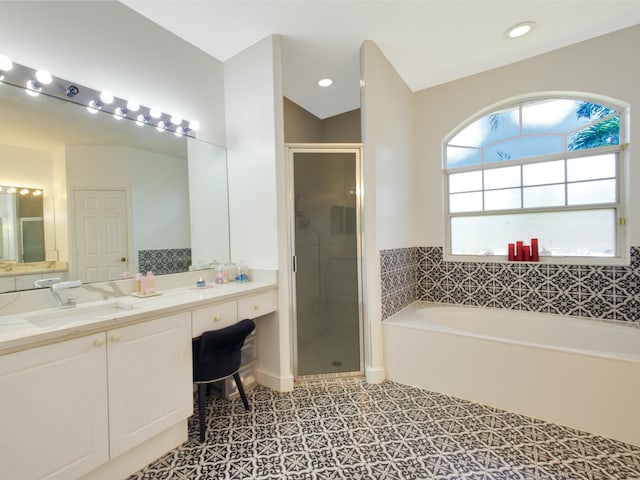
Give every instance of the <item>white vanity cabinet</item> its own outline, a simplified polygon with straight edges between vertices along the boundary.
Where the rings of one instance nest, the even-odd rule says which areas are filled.
[[[109,457],[107,387],[107,361],[105,332],[15,353],[0,357],[0,477],[10,479],[46,479],[51,480],[76,478],[107,461]]]
[[[187,312],[158,318],[101,333],[22,351],[0,357],[0,478],[28,480],[45,478],[51,480],[78,478],[182,421],[192,414],[191,315]]]
[[[191,326],[189,311],[126,327],[108,331],[107,335],[109,412],[110,416],[110,457],[114,458],[193,414],[192,385]]]

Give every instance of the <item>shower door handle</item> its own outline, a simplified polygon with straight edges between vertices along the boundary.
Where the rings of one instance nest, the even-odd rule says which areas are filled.
[[[292,257],[292,261],[293,273],[297,273],[297,257],[295,255]]]

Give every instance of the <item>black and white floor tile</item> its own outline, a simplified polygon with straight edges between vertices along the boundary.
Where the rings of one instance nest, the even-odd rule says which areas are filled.
[[[201,445],[197,440],[196,415],[190,421],[190,440],[132,476],[129,480],[251,479],[256,480],[296,479],[377,480],[447,479],[496,480],[633,480],[640,478],[640,448],[582,432],[447,396],[391,382],[368,384],[357,378],[301,383],[291,393],[278,393],[259,386],[248,395],[253,410],[246,412],[239,400],[229,401],[210,397],[207,413],[208,423],[206,441]]]

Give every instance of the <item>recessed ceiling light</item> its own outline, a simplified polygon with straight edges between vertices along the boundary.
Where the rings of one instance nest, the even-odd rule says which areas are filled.
[[[327,87],[332,85],[333,84],[333,80],[330,78],[325,78],[318,81],[318,85],[322,87]]]
[[[536,24],[532,20],[527,22],[520,23],[511,27],[505,31],[505,36],[508,38],[513,39],[521,37],[528,33],[534,28]]]

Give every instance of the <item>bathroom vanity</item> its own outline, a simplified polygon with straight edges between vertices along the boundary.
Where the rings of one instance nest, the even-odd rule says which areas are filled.
[[[224,327],[246,318],[257,318],[276,310],[276,284],[251,282],[243,284],[235,283],[204,289],[185,287],[162,291],[161,295],[145,298],[123,297],[81,304],[70,309],[50,309],[0,317],[0,425],[0,462],[5,477],[19,479],[124,478],[187,439],[187,419],[193,412],[191,339],[205,331]]]

